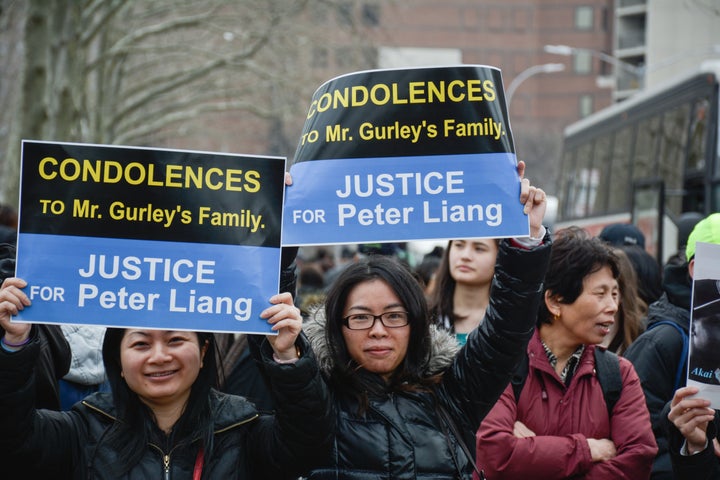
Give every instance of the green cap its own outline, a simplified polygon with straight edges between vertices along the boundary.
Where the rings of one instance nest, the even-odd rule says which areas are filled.
[[[707,243],[720,244],[720,213],[713,213],[696,224],[689,236],[686,248],[686,257],[688,262],[694,257],[696,248],[696,242],[702,242]]]

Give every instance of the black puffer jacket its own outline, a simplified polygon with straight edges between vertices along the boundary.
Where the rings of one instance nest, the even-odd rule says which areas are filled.
[[[549,258],[551,240],[547,236],[544,245],[532,250],[513,248],[508,241],[501,243],[492,289],[491,301],[484,321],[479,328],[470,334],[466,345],[455,355],[456,341],[446,333],[435,330],[432,358],[426,369],[427,376],[443,372],[442,380],[432,392],[391,392],[371,398],[368,410],[361,416],[356,400],[339,392],[331,386],[337,414],[337,432],[331,457],[310,473],[309,480],[400,480],[407,479],[442,480],[457,479],[459,469],[464,479],[471,479],[473,467],[453,435],[449,426],[440,420],[434,404],[436,399],[450,415],[474,456],[475,434],[481,421],[507,385],[533,331],[543,288],[542,282]],[[334,359],[329,357],[324,335],[324,315],[318,311],[304,328],[318,357],[323,373],[329,373]],[[380,385],[384,381],[378,376],[365,371],[359,374],[374,376]]]
[[[124,477],[118,477],[111,468],[117,465],[117,454],[103,441],[115,419],[115,409],[110,394],[94,394],[68,412],[57,412],[32,409],[34,387],[31,370],[40,348],[36,338],[29,346],[16,353],[0,352],[0,460],[3,466],[3,478],[106,479],[192,479],[199,443],[189,438],[168,439],[158,431],[156,437],[161,440],[148,446],[144,456]],[[281,365],[272,361],[269,347],[264,343],[262,356],[278,407],[277,416],[259,415],[254,406],[242,398],[213,391],[211,399],[215,434],[212,454],[205,457],[202,472],[202,479],[282,479],[295,477],[315,463],[324,454],[334,427],[334,418],[324,383],[320,377],[317,364],[306,340],[302,336],[297,340],[303,355],[294,365]]]
[[[664,407],[672,398],[674,394],[675,380],[678,368],[686,363],[687,358],[683,356],[683,337],[676,328],[670,325],[653,326],[660,321],[671,321],[681,328],[687,336],[689,330],[691,283],[686,264],[680,266],[670,265],[665,268],[663,288],[665,292],[660,299],[649,306],[647,321],[648,330],[639,336],[629,347],[623,356],[632,362],[641,381],[651,419],[652,427],[658,446],[658,453],[654,462],[651,476],[653,480],[673,480],[672,468],[668,451],[668,445],[662,412]],[[678,388],[685,386],[686,378],[684,370]]]

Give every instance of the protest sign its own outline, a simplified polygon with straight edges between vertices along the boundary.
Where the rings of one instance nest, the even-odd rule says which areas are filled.
[[[270,333],[270,327],[258,314],[269,305],[268,299],[278,292],[285,159],[178,150],[24,141],[22,148],[21,182],[16,275],[28,281],[26,291],[33,303],[13,320],[43,323],[62,323],[183,330]]]
[[[720,245],[698,242],[696,246],[694,267],[688,366],[688,376],[687,385],[700,388],[697,396],[711,401],[711,408],[720,409]]]
[[[321,86],[314,94],[291,169],[294,184],[287,189],[284,213],[283,245],[302,245],[405,241],[409,240],[486,237],[529,236],[529,222],[519,202],[520,182],[516,169],[517,163],[507,114],[500,70],[494,67],[462,65],[463,66],[364,71],[335,78]]]

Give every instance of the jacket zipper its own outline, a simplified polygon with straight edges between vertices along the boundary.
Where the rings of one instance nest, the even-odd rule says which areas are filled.
[[[164,471],[164,480],[170,480],[170,458],[169,454],[165,454],[163,457]]]
[[[158,450],[162,456],[163,462],[163,480],[171,480],[171,469],[170,460],[172,451],[179,446],[177,445],[171,449],[169,453],[165,453],[162,448],[152,443],[149,443],[150,446]],[[251,417],[235,423],[224,428],[214,431],[214,434],[222,433],[244,424],[249,423],[257,419],[260,415],[257,413]],[[82,403],[87,407],[115,421],[119,421],[117,418],[102,410],[90,404],[83,400]]]

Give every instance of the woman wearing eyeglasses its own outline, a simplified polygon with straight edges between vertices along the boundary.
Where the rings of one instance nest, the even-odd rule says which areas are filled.
[[[311,479],[471,479],[474,469],[474,456],[466,446],[474,447],[474,435],[482,419],[504,389],[531,335],[542,289],[542,282],[549,255],[549,238],[541,224],[545,208],[545,193],[523,180],[520,199],[530,217],[532,239],[502,241],[500,246],[492,297],[484,322],[470,334],[466,344],[458,353],[458,342],[448,333],[432,326],[423,290],[406,267],[392,258],[375,256],[349,266],[342,272],[328,291],[324,307],[309,318],[304,326],[334,398],[337,416],[335,437],[331,454],[307,476]]]

